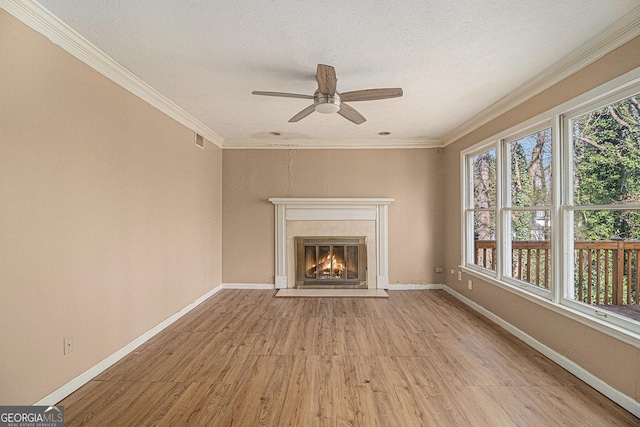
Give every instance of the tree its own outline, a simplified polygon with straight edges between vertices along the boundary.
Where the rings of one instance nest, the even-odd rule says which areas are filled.
[[[509,148],[511,159],[511,205],[519,207],[531,207],[529,211],[514,211],[512,215],[512,238],[519,240],[549,240],[549,210],[536,210],[537,206],[551,205],[551,129],[548,128],[535,133],[518,139],[509,143]]]
[[[491,150],[474,157],[473,166],[474,192],[474,208],[479,209],[484,209],[496,207],[496,163],[495,150]],[[491,240],[495,239],[495,217],[491,211],[476,211],[474,221],[475,240]]]
[[[579,205],[588,205],[630,203],[640,203],[640,94],[614,104],[606,106],[581,116],[573,121],[574,187],[574,204]],[[613,238],[640,239],[640,217],[638,211],[626,210],[600,210],[596,211],[580,211],[576,213],[576,240],[605,240]]]

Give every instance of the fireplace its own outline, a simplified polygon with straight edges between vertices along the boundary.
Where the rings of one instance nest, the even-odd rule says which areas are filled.
[[[295,237],[295,263],[296,277],[295,284],[297,288],[367,288],[366,271],[367,273],[366,237],[331,237],[319,236],[317,237]]]
[[[365,236],[365,254],[359,253],[359,265],[365,272],[360,286],[371,289],[388,287],[388,207],[394,200],[390,198],[269,198],[275,206],[275,289],[296,288],[296,236],[316,236],[323,239],[327,236],[346,236],[340,239],[350,239],[354,236]],[[335,287],[340,285],[327,285],[330,279],[315,279],[324,280],[317,287]],[[344,283],[340,286],[350,286]]]

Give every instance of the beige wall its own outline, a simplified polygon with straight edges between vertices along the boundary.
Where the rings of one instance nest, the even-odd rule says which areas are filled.
[[[640,350],[610,337],[479,279],[463,274],[463,280],[459,283],[454,276],[447,275],[447,285],[559,353],[572,360],[594,375],[628,396],[640,401]],[[446,223],[446,265],[448,269],[455,268],[461,260],[460,159],[460,151],[501,131],[546,111],[624,73],[640,66],[640,38],[636,38],[607,56],[523,104],[501,116],[445,148],[444,166],[446,187],[444,200]],[[472,292],[466,289],[466,278],[473,278],[474,286]]]
[[[221,150],[208,142],[204,151],[194,145],[192,132],[83,64],[0,9],[0,309],[0,404],[32,404],[94,365],[221,283]],[[63,336],[74,336],[75,351],[63,356]]]
[[[267,201],[271,197],[390,197],[396,199],[389,207],[389,279],[391,284],[423,284],[442,283],[445,275],[434,273],[434,268],[443,265],[442,171],[442,149],[391,149],[387,150],[223,150],[223,282],[228,283],[274,283],[274,205]]]

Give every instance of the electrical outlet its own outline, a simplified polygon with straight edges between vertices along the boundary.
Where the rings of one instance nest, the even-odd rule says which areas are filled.
[[[65,355],[66,355],[71,352],[74,351],[74,341],[73,336],[68,336],[63,338],[64,354]]]
[[[468,282],[468,290],[472,290],[473,288],[473,284],[472,280],[469,279]]]
[[[460,270],[458,270],[457,275],[457,277],[458,281],[462,281],[462,274]]]
[[[438,268],[435,268],[435,272],[438,273],[442,273],[444,272],[444,268],[440,267],[436,267]]]

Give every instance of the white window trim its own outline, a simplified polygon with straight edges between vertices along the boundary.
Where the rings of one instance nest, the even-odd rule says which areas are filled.
[[[565,225],[563,234],[566,254],[573,254],[574,248],[573,214],[577,211],[618,210],[640,210],[640,204],[612,204],[590,205],[574,205],[572,200],[573,192],[573,178],[571,161],[566,160],[563,178],[563,202],[560,207],[562,219]],[[589,102],[572,109],[561,115],[563,131],[562,139],[566,142],[563,148],[564,159],[572,159],[572,139],[570,133],[570,124],[572,120],[582,115],[604,106],[609,105],[627,98],[639,92],[640,88],[639,84],[626,85],[608,93],[596,97]],[[605,319],[612,324],[640,332],[640,327],[630,322],[627,318],[608,311],[604,311],[577,301],[572,297],[573,289],[567,286],[561,291],[559,303],[591,316],[597,316]],[[565,283],[573,283],[574,272],[574,265],[569,263],[568,255],[564,259],[566,267],[561,271]]]
[[[466,236],[474,233],[472,221],[468,221],[469,210],[468,206],[473,205],[473,193],[470,191],[461,191],[462,203],[462,216],[461,218],[463,226],[462,235],[462,242],[461,266],[478,271],[481,274],[496,278],[496,272],[474,264],[471,260],[475,257],[474,243],[472,239],[466,239]],[[495,139],[488,139],[461,152],[461,182],[464,188],[472,188],[473,181],[472,164],[467,159],[490,150],[495,149],[496,143]],[[499,175],[499,170],[496,170],[496,180],[500,179]],[[496,164],[498,164],[498,152],[496,149]],[[496,232],[498,231],[498,225],[496,222]],[[496,220],[497,222],[497,208],[496,210]],[[498,193],[495,198],[499,198]],[[497,256],[497,261],[501,258]]]
[[[557,131],[548,115],[542,114],[504,131],[499,134],[461,151],[461,180],[463,184],[462,195],[462,222],[463,226],[461,247],[463,250],[461,266],[468,271],[473,271],[478,274],[502,282],[544,298],[551,298],[551,291],[539,287],[530,283],[513,278],[507,270],[510,266],[501,255],[510,249],[511,244],[508,234],[504,232],[505,212],[513,210],[528,210],[532,208],[505,207],[509,193],[506,189],[508,179],[501,166],[506,156],[506,143],[550,127],[552,128],[552,138],[554,138]],[[470,159],[474,156],[493,149],[496,151],[496,210],[496,271],[490,270],[474,264],[475,251],[473,239],[466,238],[473,234],[472,223],[468,219],[469,206],[473,203],[472,192],[465,189],[472,189],[472,165]],[[543,206],[539,209],[549,209],[549,206]]]
[[[469,147],[460,152],[461,193],[461,245],[462,249],[460,267],[463,271],[608,335],[640,349],[640,326],[624,317],[609,312],[605,313],[567,297],[564,293],[574,289],[563,284],[573,284],[573,267],[569,260],[568,249],[573,250],[571,225],[568,220],[568,212],[590,208],[583,206],[562,206],[570,197],[572,188],[568,182],[570,174],[567,122],[572,118],[599,107],[629,97],[640,90],[640,67],[560,105]],[[503,159],[506,154],[505,141],[511,141],[541,126],[552,127],[552,150],[553,154],[552,171],[554,182],[552,193],[552,206],[541,208],[551,209],[552,231],[551,271],[552,283],[550,292],[505,275],[505,261],[501,255],[508,247],[502,217],[513,208],[506,206],[505,195],[501,194],[507,180],[503,173]],[[496,272],[473,264],[473,239],[469,239],[473,232],[467,219],[467,213],[470,202],[472,178],[468,158],[492,148],[496,149],[497,206],[496,211]],[[627,209],[640,207],[636,205],[615,205],[615,209]],[[614,206],[607,205],[592,208],[605,209]]]
[[[536,120],[528,126],[521,127],[517,127],[518,131],[509,134],[502,137],[499,142],[499,147],[502,152],[505,166],[499,168],[501,172],[504,171],[502,180],[499,186],[501,192],[504,188],[500,206],[500,217],[502,221],[500,231],[505,237],[500,241],[501,249],[500,253],[507,254],[512,253],[512,243],[507,228],[508,221],[507,216],[510,212],[517,211],[546,210],[550,210],[553,216],[552,206],[547,205],[535,206],[513,206],[511,203],[511,186],[509,180],[510,168],[508,144],[524,137],[528,136],[545,129],[551,128],[552,139],[557,131],[553,125],[553,121],[549,119],[540,121]],[[551,298],[553,286],[550,291],[525,281],[514,278],[510,269],[511,263],[506,262],[500,257],[502,268],[499,276],[504,281],[510,284],[524,289],[532,293],[545,298]],[[551,253],[555,252],[555,246],[553,240],[551,243]],[[552,230],[555,223],[554,217],[551,215],[552,225]],[[556,283],[551,275],[551,284]],[[553,267],[553,256],[551,256],[551,264]],[[552,191],[557,190],[553,185]],[[552,169],[554,164],[556,162],[552,162]],[[552,154],[554,148],[552,144]]]

